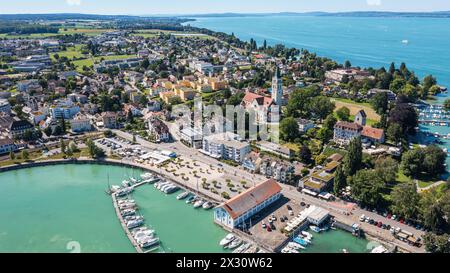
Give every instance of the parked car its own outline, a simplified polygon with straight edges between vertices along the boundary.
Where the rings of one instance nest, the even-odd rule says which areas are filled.
[[[361,222],[364,222],[366,218],[367,217],[363,214],[362,214],[359,219]]]

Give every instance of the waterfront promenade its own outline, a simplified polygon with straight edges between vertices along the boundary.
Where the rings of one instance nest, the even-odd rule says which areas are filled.
[[[336,220],[349,225],[356,223],[360,223],[363,230],[370,238],[385,244],[394,245],[406,252],[425,252],[423,247],[419,248],[411,246],[394,238],[387,230],[382,230],[366,223],[359,222],[359,217],[362,213],[374,219],[380,220],[387,224],[400,227],[411,232],[417,237],[422,237],[423,232],[411,228],[396,221],[385,218],[375,213],[365,211],[359,208],[355,204],[340,202],[332,202],[323,200],[310,196],[298,192],[296,188],[292,186],[281,184],[283,191],[283,195],[287,197],[292,203],[297,205],[302,202],[326,208]],[[153,172],[165,178],[173,181],[181,186],[195,192],[197,184],[195,181],[184,181],[179,177],[175,177],[170,173],[168,173],[162,168],[142,164],[131,161],[109,159],[101,160],[97,160],[86,158],[75,160],[64,159],[25,163],[18,165],[7,166],[0,168],[1,172],[24,168],[62,164],[100,164],[107,165],[124,166],[141,169],[141,170]],[[213,201],[217,204],[224,200],[221,196],[212,193],[200,187],[199,190],[203,198]],[[258,240],[252,240],[265,248],[269,248],[265,243]],[[244,236],[248,239],[252,239],[252,236]]]

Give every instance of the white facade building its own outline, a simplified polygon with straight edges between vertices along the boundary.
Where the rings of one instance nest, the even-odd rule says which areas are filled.
[[[246,142],[242,141],[238,135],[230,132],[221,133],[208,136],[203,138],[203,143],[201,152],[205,154],[215,158],[220,159],[232,160],[236,162],[242,162],[251,149],[250,145]]]

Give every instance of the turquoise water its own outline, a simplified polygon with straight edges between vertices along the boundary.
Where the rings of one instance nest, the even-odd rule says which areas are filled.
[[[254,17],[196,18],[196,21],[186,23],[193,26],[202,27],[235,35],[244,40],[255,39],[260,46],[266,38],[269,45],[281,43],[289,47],[304,48],[323,56],[342,62],[349,59],[354,66],[379,68],[383,66],[388,67],[392,61],[399,65],[403,62],[421,78],[430,73],[437,78],[440,85],[450,87],[450,55],[448,51],[450,47],[450,18],[388,18],[374,17],[368,18],[346,17],[294,16],[268,16],[266,17]],[[446,127],[426,126],[421,126],[421,130],[449,134],[450,128]],[[439,94],[434,102],[439,103],[444,101],[448,94]],[[450,150],[450,140],[443,140],[444,144],[441,146]],[[450,169],[450,156],[447,160],[447,169]],[[401,40],[408,40],[409,44],[404,44]]]
[[[350,253],[363,253],[370,252],[371,248],[368,248],[369,241],[353,236],[351,233],[337,229],[319,233],[314,233],[313,231],[309,231],[313,236],[312,243],[306,250],[300,251],[307,253],[343,253],[343,249],[345,249]]]
[[[137,176],[140,172],[128,168],[98,165],[57,165],[12,171],[0,174],[0,252],[70,252],[68,246],[81,246],[80,252],[135,252],[120,224],[113,208],[111,197],[105,194],[109,174],[110,184],[119,184],[123,179],[132,175]],[[147,222],[153,226],[167,251],[180,252],[219,252],[224,250],[217,243],[224,237],[225,233],[221,228],[213,224],[212,211],[196,210],[171,196],[167,196],[150,186],[144,186],[135,192],[135,198]]]
[[[136,252],[124,232],[116,216],[111,199],[104,191],[107,187],[108,177],[113,186],[131,175],[136,176],[141,172],[129,168],[99,165],[56,165],[0,173],[0,252],[71,252],[71,246],[79,246],[81,252]],[[195,209],[183,201],[176,200],[176,194],[166,195],[149,185],[144,185],[134,191],[133,196],[140,209],[140,213],[145,217],[146,224],[155,230],[162,243],[161,252],[226,252],[218,243],[227,233],[212,222],[212,210]],[[351,252],[365,252],[367,241],[354,238],[351,234],[340,231],[332,231],[314,235],[314,244],[306,252],[341,252],[344,247]]]

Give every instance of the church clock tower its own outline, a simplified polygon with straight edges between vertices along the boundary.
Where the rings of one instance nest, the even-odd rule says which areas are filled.
[[[281,106],[283,94],[282,81],[278,67],[277,66],[275,73],[275,74],[272,80],[272,94],[271,92],[272,98],[275,104]]]

